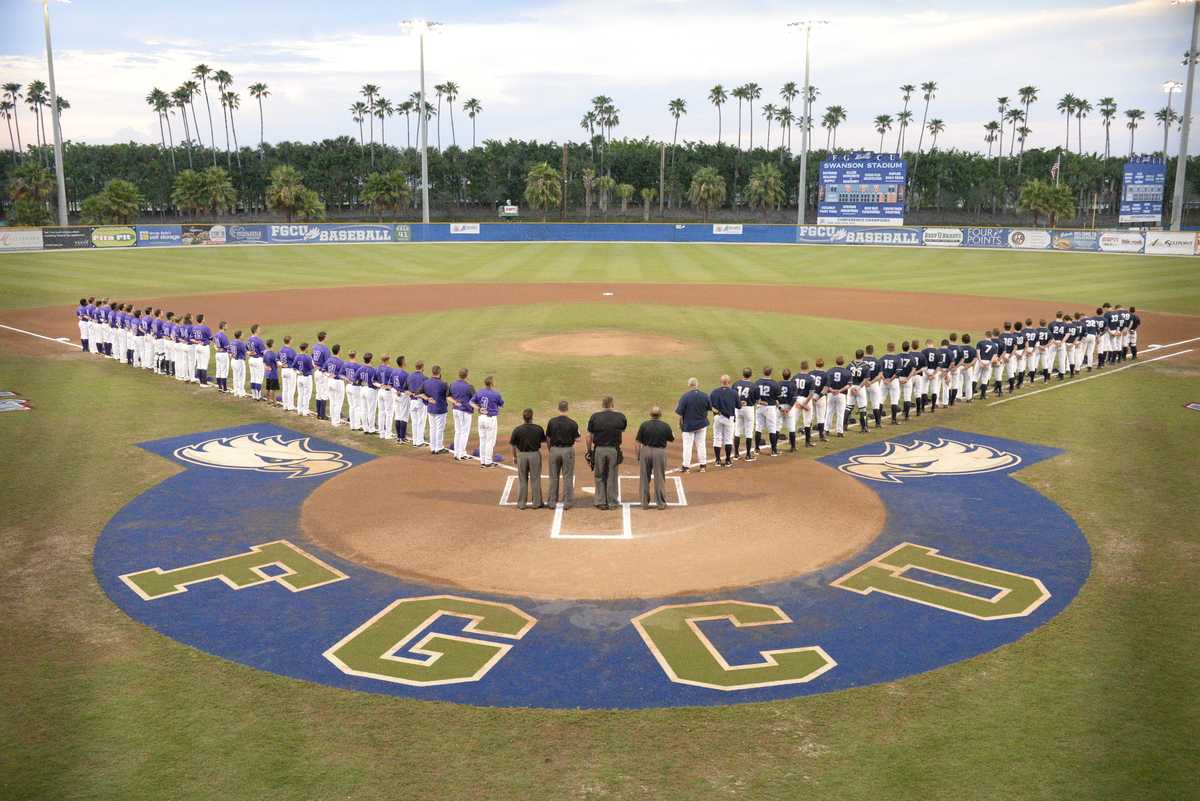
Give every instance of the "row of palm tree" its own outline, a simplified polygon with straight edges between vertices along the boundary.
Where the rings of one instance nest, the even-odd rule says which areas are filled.
[[[378,85],[369,83],[362,86],[359,93],[365,100],[354,101],[349,108],[352,119],[359,127],[360,147],[368,147],[364,138],[363,123],[368,120],[371,165],[374,166],[375,151],[374,122],[378,118],[381,129],[381,144],[386,146],[386,119],[398,114],[404,115],[406,126],[406,147],[413,147],[410,115],[418,114],[421,103],[420,91],[415,91],[403,102],[395,103],[383,96]],[[436,111],[427,99],[424,108],[426,122],[437,116],[436,143],[438,150],[442,151],[441,126],[442,99],[447,101],[449,110],[452,146],[457,146],[454,118],[454,103],[460,92],[459,86],[452,80],[433,86],[437,101]],[[471,120],[472,134],[472,148],[476,147],[476,118],[482,113],[483,107],[478,98],[470,98],[461,106]]]
[[[35,138],[40,158],[48,167],[50,156],[46,147],[52,136],[46,133],[44,110],[50,106],[51,101],[47,83],[38,79],[31,81],[24,89],[19,82],[8,82],[3,84],[0,96],[0,115],[6,122],[14,161],[18,161],[20,153],[24,150],[21,138],[19,112],[20,103],[23,98],[28,108],[34,114]],[[60,114],[70,108],[70,102],[60,94],[57,98],[57,108]]]

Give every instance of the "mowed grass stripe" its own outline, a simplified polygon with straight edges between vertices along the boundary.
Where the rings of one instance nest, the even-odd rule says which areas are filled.
[[[428,245],[372,245],[166,248],[124,252],[11,254],[0,257],[0,308],[21,308],[70,303],[86,292],[128,297],[307,287],[445,282],[621,282],[793,284],[1061,300],[1087,307],[1108,300],[1164,312],[1200,315],[1200,281],[1195,280],[1197,263],[1191,259],[1091,254],[1034,253],[925,248],[900,248],[592,243],[450,244]]]

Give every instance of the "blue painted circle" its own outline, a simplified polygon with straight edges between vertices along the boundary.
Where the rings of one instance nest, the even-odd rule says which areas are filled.
[[[1049,621],[1069,604],[1090,573],[1090,550],[1082,533],[1060,506],[1012,477],[1012,470],[891,482],[867,481],[888,510],[885,528],[865,550],[841,563],[792,579],[703,597],[626,599],[613,601],[548,601],[465,592],[414,583],[349,562],[307,542],[299,528],[300,504],[325,478],[289,478],[280,474],[220,469],[193,464],[173,456],[176,449],[207,439],[250,433],[298,438],[305,435],[272,426],[255,425],[145,443],[143,447],[185,468],[131,501],[105,526],[94,551],[94,573],[108,597],[134,619],[200,650],[273,673],[354,690],[486,706],[570,708],[640,708],[760,702],[891,681],[975,656],[1013,641]],[[447,593],[513,604],[538,622],[479,682],[417,687],[344,674],[322,654],[392,602],[402,598]],[[699,625],[730,665],[758,662],[760,651],[820,645],[838,664],[811,682],[728,692],[672,682],[647,649],[630,619],[661,604],[734,599],[780,606],[793,623],[740,629],[720,620]],[[934,548],[942,555],[1038,578],[1051,596],[1027,617],[982,621],[879,593],[861,595],[831,586],[830,582],[904,541]],[[273,582],[235,591],[221,581],[201,581],[176,594],[147,602],[120,579],[121,575],[157,567],[166,570],[234,555],[277,539],[286,539],[346,574],[349,579],[297,593]],[[1059,453],[1049,448],[944,429],[926,429],[897,440],[946,438],[984,444],[1020,456],[1018,470]],[[881,452],[881,442],[827,456],[820,461],[836,467],[854,455]],[[372,456],[311,438],[313,448],[334,450],[356,465]],[[429,630],[460,634],[466,620],[442,616]],[[797,514],[821,514],[818,502]]]

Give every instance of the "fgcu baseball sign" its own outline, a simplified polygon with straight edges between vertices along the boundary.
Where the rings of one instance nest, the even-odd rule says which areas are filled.
[[[135,499],[112,519],[97,541],[93,567],[104,592],[131,617],[195,648],[270,672],[354,690],[490,706],[633,708],[765,701],[899,679],[1002,647],[1050,620],[1067,606],[1089,574],[1090,551],[1079,529],[1057,505],[1014,477],[1015,471],[1057,455],[1052,449],[958,431],[930,430],[828,456],[822,461],[875,491],[887,510],[885,527],[865,549],[836,564],[783,581],[698,595],[612,600],[542,600],[428,585],[382,573],[317,548],[298,530],[299,508],[321,483],[373,457],[281,428],[251,426],[146,443],[142,447],[177,464],[182,470]],[[206,498],[206,515],[178,515],[194,498]],[[736,559],[739,532],[730,532],[730,559]]]

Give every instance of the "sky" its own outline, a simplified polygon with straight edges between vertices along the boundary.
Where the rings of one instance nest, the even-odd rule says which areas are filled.
[[[997,118],[995,98],[1032,83],[1041,97],[1030,110],[1030,147],[1061,145],[1066,122],[1053,105],[1067,91],[1092,101],[1112,95],[1121,109],[1142,108],[1148,119],[1137,132],[1139,153],[1162,148],[1162,132],[1152,114],[1166,104],[1163,81],[1185,79],[1182,58],[1190,34],[1191,9],[1162,0],[1006,0],[1002,2],[919,0],[843,0],[826,4],[764,0],[585,0],[454,2],[210,0],[197,4],[168,0],[59,0],[51,3],[57,89],[72,105],[62,118],[65,138],[94,143],[159,141],[159,123],[143,98],[156,86],[170,92],[201,62],[230,72],[242,100],[236,123],[242,144],[258,142],[258,110],[246,87],[261,80],[271,88],[264,109],[266,139],[310,141],[358,132],[348,109],[364,83],[378,84],[384,96],[398,103],[418,88],[418,46],[399,24],[406,17],[444,22],[425,42],[426,82],[433,103],[432,85],[451,79],[462,88],[454,111],[457,143],[470,145],[470,123],[460,106],[469,97],[481,101],[477,138],[583,141],[580,119],[595,94],[610,95],[621,113],[616,137],[671,139],[673,126],[666,104],[678,96],[688,104],[679,126],[679,140],[717,141],[717,111],[706,99],[713,84],[734,87],[753,80],[764,89],[761,102],[779,102],[778,89],[787,80],[803,85],[804,37],[788,21],[821,18],[829,20],[812,35],[812,84],[820,90],[813,116],[835,103],[849,112],[837,135],[839,147],[879,149],[872,118],[901,111],[900,84],[939,83],[928,114],[946,122],[938,146],[986,150],[983,124]],[[41,1],[0,0],[0,84],[46,78]],[[1103,149],[1103,131],[1096,111],[1082,122],[1084,150]],[[737,101],[724,106],[724,141],[736,138]],[[403,116],[386,121],[386,138],[394,144],[405,140]],[[764,145],[766,123],[755,105],[754,144]],[[1122,123],[1114,135],[1114,152],[1128,152],[1128,134]],[[451,143],[450,118],[443,110],[442,143]],[[22,132],[29,138],[33,122],[22,106]],[[749,110],[743,109],[743,143],[749,142]],[[219,107],[215,107],[218,144],[224,146]],[[202,105],[198,105],[204,141],[209,139]],[[824,146],[824,131],[815,131],[814,144]],[[916,125],[923,109],[917,93]]]

